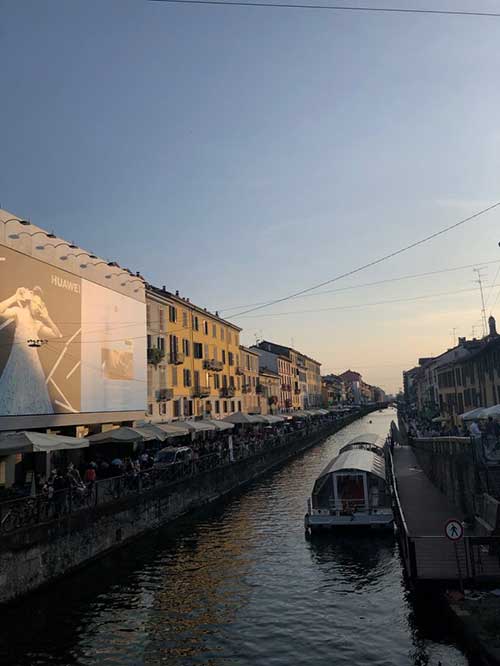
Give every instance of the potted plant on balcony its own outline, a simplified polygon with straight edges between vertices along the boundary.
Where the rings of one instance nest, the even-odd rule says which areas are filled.
[[[163,359],[165,355],[164,350],[154,347],[149,349],[148,350],[148,363],[152,364],[156,367]]]

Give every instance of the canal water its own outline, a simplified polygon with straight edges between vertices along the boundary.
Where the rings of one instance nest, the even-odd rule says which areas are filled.
[[[429,665],[456,666],[469,663],[446,627],[446,616],[433,598],[414,600],[405,585],[396,544],[392,536],[343,536],[306,540],[303,527],[306,499],[319,472],[347,440],[362,432],[387,433],[395,412],[387,410],[370,415],[351,425],[225,503],[142,539],[3,612],[0,627],[0,664],[9,666],[84,665],[255,666]]]

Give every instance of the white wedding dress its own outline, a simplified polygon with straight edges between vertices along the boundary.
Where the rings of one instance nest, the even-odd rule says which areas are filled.
[[[29,307],[16,307],[9,310],[15,311],[16,323],[10,324],[16,327],[10,355],[0,377],[0,415],[53,414],[54,410],[51,402],[37,348],[28,346],[28,339],[38,339],[41,323],[33,318]]]

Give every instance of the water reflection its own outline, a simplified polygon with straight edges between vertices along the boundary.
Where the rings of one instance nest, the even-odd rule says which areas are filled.
[[[194,666],[292,666],[339,666],[356,664],[413,665],[466,664],[464,657],[454,646],[441,618],[429,627],[433,607],[427,598],[420,607],[405,588],[396,544],[390,535],[321,537],[306,542],[303,527],[305,500],[318,473],[345,442],[362,431],[386,433],[393,414],[376,414],[371,417],[373,423],[358,422],[249,488],[245,494],[199,513],[195,520],[187,519],[145,538],[10,609],[0,628],[0,663],[11,666],[95,664]]]

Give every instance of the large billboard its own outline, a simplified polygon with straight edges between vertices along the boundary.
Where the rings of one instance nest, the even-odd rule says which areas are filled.
[[[144,303],[19,252],[0,245],[0,416],[71,414],[98,412],[144,411],[146,406],[146,328]]]

